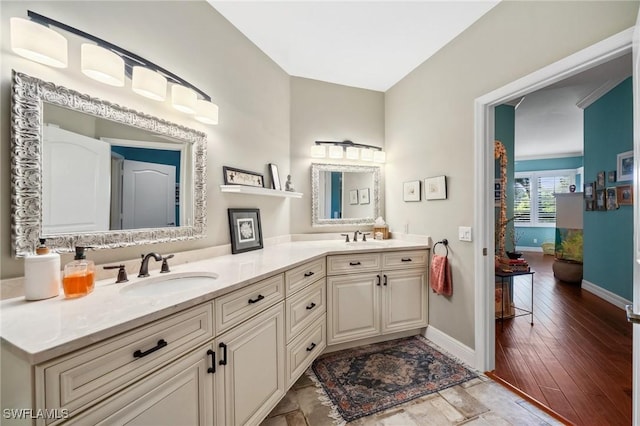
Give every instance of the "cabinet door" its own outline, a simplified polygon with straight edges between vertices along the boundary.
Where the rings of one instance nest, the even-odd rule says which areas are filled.
[[[328,319],[327,317],[328,344],[334,344],[369,337],[380,335],[380,313],[379,308],[380,286],[380,274],[374,273],[363,273],[351,275],[327,277]]]
[[[211,374],[212,360],[209,350],[213,350],[213,345],[209,344],[196,350],[161,369],[99,404],[88,411],[75,416],[66,424],[93,425],[175,425],[212,425],[214,420],[214,374]]]
[[[395,271],[383,271],[382,280],[382,333],[388,333],[426,327],[428,316],[428,306],[427,302],[428,292],[426,271],[417,268],[417,270]]]
[[[280,302],[262,313],[232,329],[216,339],[218,365],[215,376],[217,395],[217,425],[258,425],[285,394],[285,352],[284,329],[284,303]]]

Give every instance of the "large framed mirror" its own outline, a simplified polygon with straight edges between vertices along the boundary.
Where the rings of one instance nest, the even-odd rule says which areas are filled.
[[[206,137],[204,133],[135,111],[17,72],[13,70],[11,147],[12,223],[12,244],[15,255],[20,257],[33,252],[40,238],[46,238],[48,246],[62,252],[72,251],[75,246],[82,245],[97,248],[109,248],[201,238],[205,235],[206,219]]]
[[[311,169],[312,179],[312,226],[341,225],[371,225],[380,214],[380,167],[366,166],[331,164],[312,163]]]

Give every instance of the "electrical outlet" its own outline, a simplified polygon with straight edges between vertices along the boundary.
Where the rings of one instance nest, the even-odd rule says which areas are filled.
[[[404,226],[404,233],[407,234],[409,233],[409,225],[407,222]]]
[[[471,242],[472,240],[472,228],[470,227],[464,227],[460,226],[458,230],[459,238],[460,241],[464,241]]]

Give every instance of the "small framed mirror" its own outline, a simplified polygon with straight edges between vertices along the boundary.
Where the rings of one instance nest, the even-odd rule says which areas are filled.
[[[371,225],[380,214],[380,167],[371,166],[345,165],[312,163],[311,169],[312,177],[312,226],[349,225]]]
[[[19,257],[32,253],[40,238],[46,238],[48,246],[62,252],[72,251],[78,245],[109,248],[200,238],[204,236],[206,221],[205,167],[206,161],[206,137],[204,133],[169,122],[13,71],[11,148],[12,224],[12,244],[15,255]]]

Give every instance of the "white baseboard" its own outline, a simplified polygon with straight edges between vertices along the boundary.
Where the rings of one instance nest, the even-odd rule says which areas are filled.
[[[424,337],[431,341],[464,363],[473,368],[475,368],[475,351],[462,343],[430,325],[429,325],[424,333]]]
[[[590,282],[583,279],[582,282],[582,288],[587,291],[607,301],[615,306],[620,308],[624,310],[626,305],[632,304],[632,302],[620,296],[609,291]]]
[[[522,246],[517,246],[516,249],[517,251],[532,252],[543,252],[543,251],[542,247],[538,247]]]

